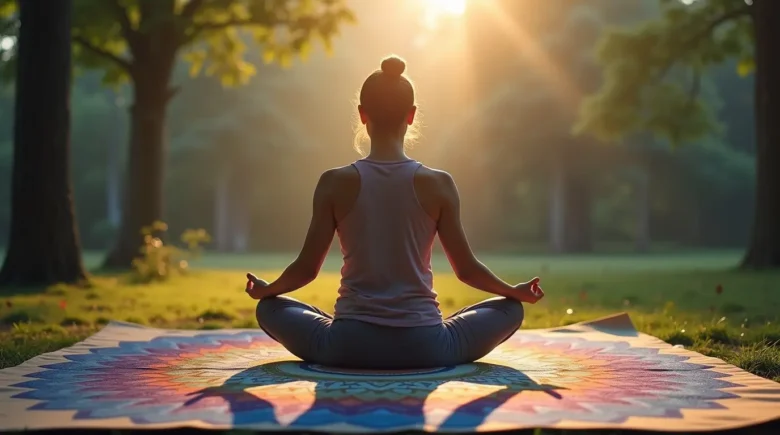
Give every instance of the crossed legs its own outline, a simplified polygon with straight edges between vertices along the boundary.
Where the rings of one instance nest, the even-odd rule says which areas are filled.
[[[317,308],[288,297],[281,296],[261,300],[257,306],[256,314],[260,328],[296,356],[305,361],[328,365],[361,367],[366,369],[417,368],[448,366],[472,362],[483,357],[514,334],[524,320],[524,306],[519,302],[501,297],[489,299],[464,308],[445,319],[442,325],[406,328],[385,327],[352,320],[334,320],[332,316]]]

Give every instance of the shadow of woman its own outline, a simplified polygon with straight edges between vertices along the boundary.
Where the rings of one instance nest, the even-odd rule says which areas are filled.
[[[356,427],[366,431],[421,428],[433,424],[440,430],[476,430],[498,408],[512,398],[525,392],[542,391],[557,399],[563,398],[557,391],[565,389],[556,386],[539,384],[522,372],[510,367],[480,362],[472,364],[472,371],[450,377],[421,374],[405,376],[343,375],[321,376],[317,375],[297,377],[285,374],[284,367],[305,367],[306,363],[291,361],[263,364],[238,372],[221,385],[194,392],[184,406],[197,408],[203,400],[215,405],[217,397],[221,406],[228,405],[233,428],[282,427],[293,429],[309,429],[340,426]],[[460,382],[445,388],[467,388],[475,398],[469,399],[464,403],[453,403],[456,399],[440,397],[453,411],[438,424],[426,419],[426,401],[440,388],[450,382]],[[314,383],[313,402],[306,400],[311,394],[311,383],[297,391],[293,383],[298,381]],[[287,419],[289,413],[298,414]]]

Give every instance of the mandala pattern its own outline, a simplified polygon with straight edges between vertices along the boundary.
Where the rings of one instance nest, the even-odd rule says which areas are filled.
[[[709,367],[689,362],[689,357],[665,353],[656,348],[632,346],[629,341],[587,340],[573,334],[519,333],[480,362],[462,366],[400,372],[342,370],[295,361],[284,349],[261,332],[193,333],[189,336],[170,334],[143,341],[122,341],[112,347],[91,347],[87,353],[66,355],[67,361],[43,366],[13,387],[26,389],[13,398],[35,400],[29,411],[75,411],[74,420],[89,421],[123,417],[138,425],[195,421],[218,427],[323,429],[336,428],[359,431],[416,429],[458,431],[502,429],[519,425],[548,426],[564,421],[607,423],[621,423],[632,417],[682,418],[684,410],[722,410],[721,401],[738,397],[724,389],[737,386]]]

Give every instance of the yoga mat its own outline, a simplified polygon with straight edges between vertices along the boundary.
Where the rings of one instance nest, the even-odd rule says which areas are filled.
[[[715,430],[742,427],[780,418],[780,384],[747,373],[722,361],[669,345],[656,338],[637,332],[626,314],[551,330],[521,330],[480,362],[461,366],[397,372],[342,370],[300,362],[259,330],[190,331],[153,329],[127,323],[112,323],[92,337],[69,348],[36,357],[18,366],[0,371],[0,430],[98,428],[123,429],[191,427],[220,429],[289,430],[365,433],[407,430],[461,432],[504,430],[537,427],[575,429],[606,428],[669,431]]]

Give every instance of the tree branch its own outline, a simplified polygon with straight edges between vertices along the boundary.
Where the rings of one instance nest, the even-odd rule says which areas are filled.
[[[179,33],[177,39],[177,45],[179,48],[188,44],[198,37],[203,30],[201,30],[201,25],[194,25],[193,18],[195,14],[204,4],[206,0],[190,0],[183,9],[180,16],[183,18],[183,28]],[[223,1],[221,2],[216,2],[211,6],[219,8],[222,5],[227,6],[228,1]],[[187,33],[188,25],[192,25],[192,32],[188,35]]]
[[[262,22],[254,20],[242,19],[234,19],[219,23],[204,23],[199,25],[195,27],[196,31],[200,32],[204,31],[213,30],[222,30],[229,27],[238,26],[249,26],[258,25],[269,26],[274,23],[268,22]]]
[[[661,80],[666,76],[669,71],[679,59],[681,57],[688,52],[702,39],[710,35],[721,25],[732,20],[752,13],[752,9],[751,5],[745,3],[740,7],[725,13],[711,22],[699,32],[678,46],[676,53],[669,58],[667,63],[662,67],[658,75],[658,79]]]
[[[223,30],[230,27],[237,26],[266,26],[266,27],[275,25],[278,22],[274,21],[262,22],[257,20],[247,19],[233,19],[218,23],[203,23],[194,26],[191,33],[183,37],[180,46],[183,46],[188,44],[194,40],[201,34],[206,31],[214,31]]]
[[[182,8],[181,16],[188,19],[193,17],[194,15],[203,4],[205,0],[191,0]]]
[[[73,35],[72,40],[80,46],[98,56],[115,63],[131,74],[132,66],[130,62],[98,47],[82,37]]]
[[[133,52],[137,51],[138,43],[138,34],[133,27],[126,9],[120,4],[119,0],[111,0],[111,5],[122,29],[122,33],[127,42],[130,49]]]

